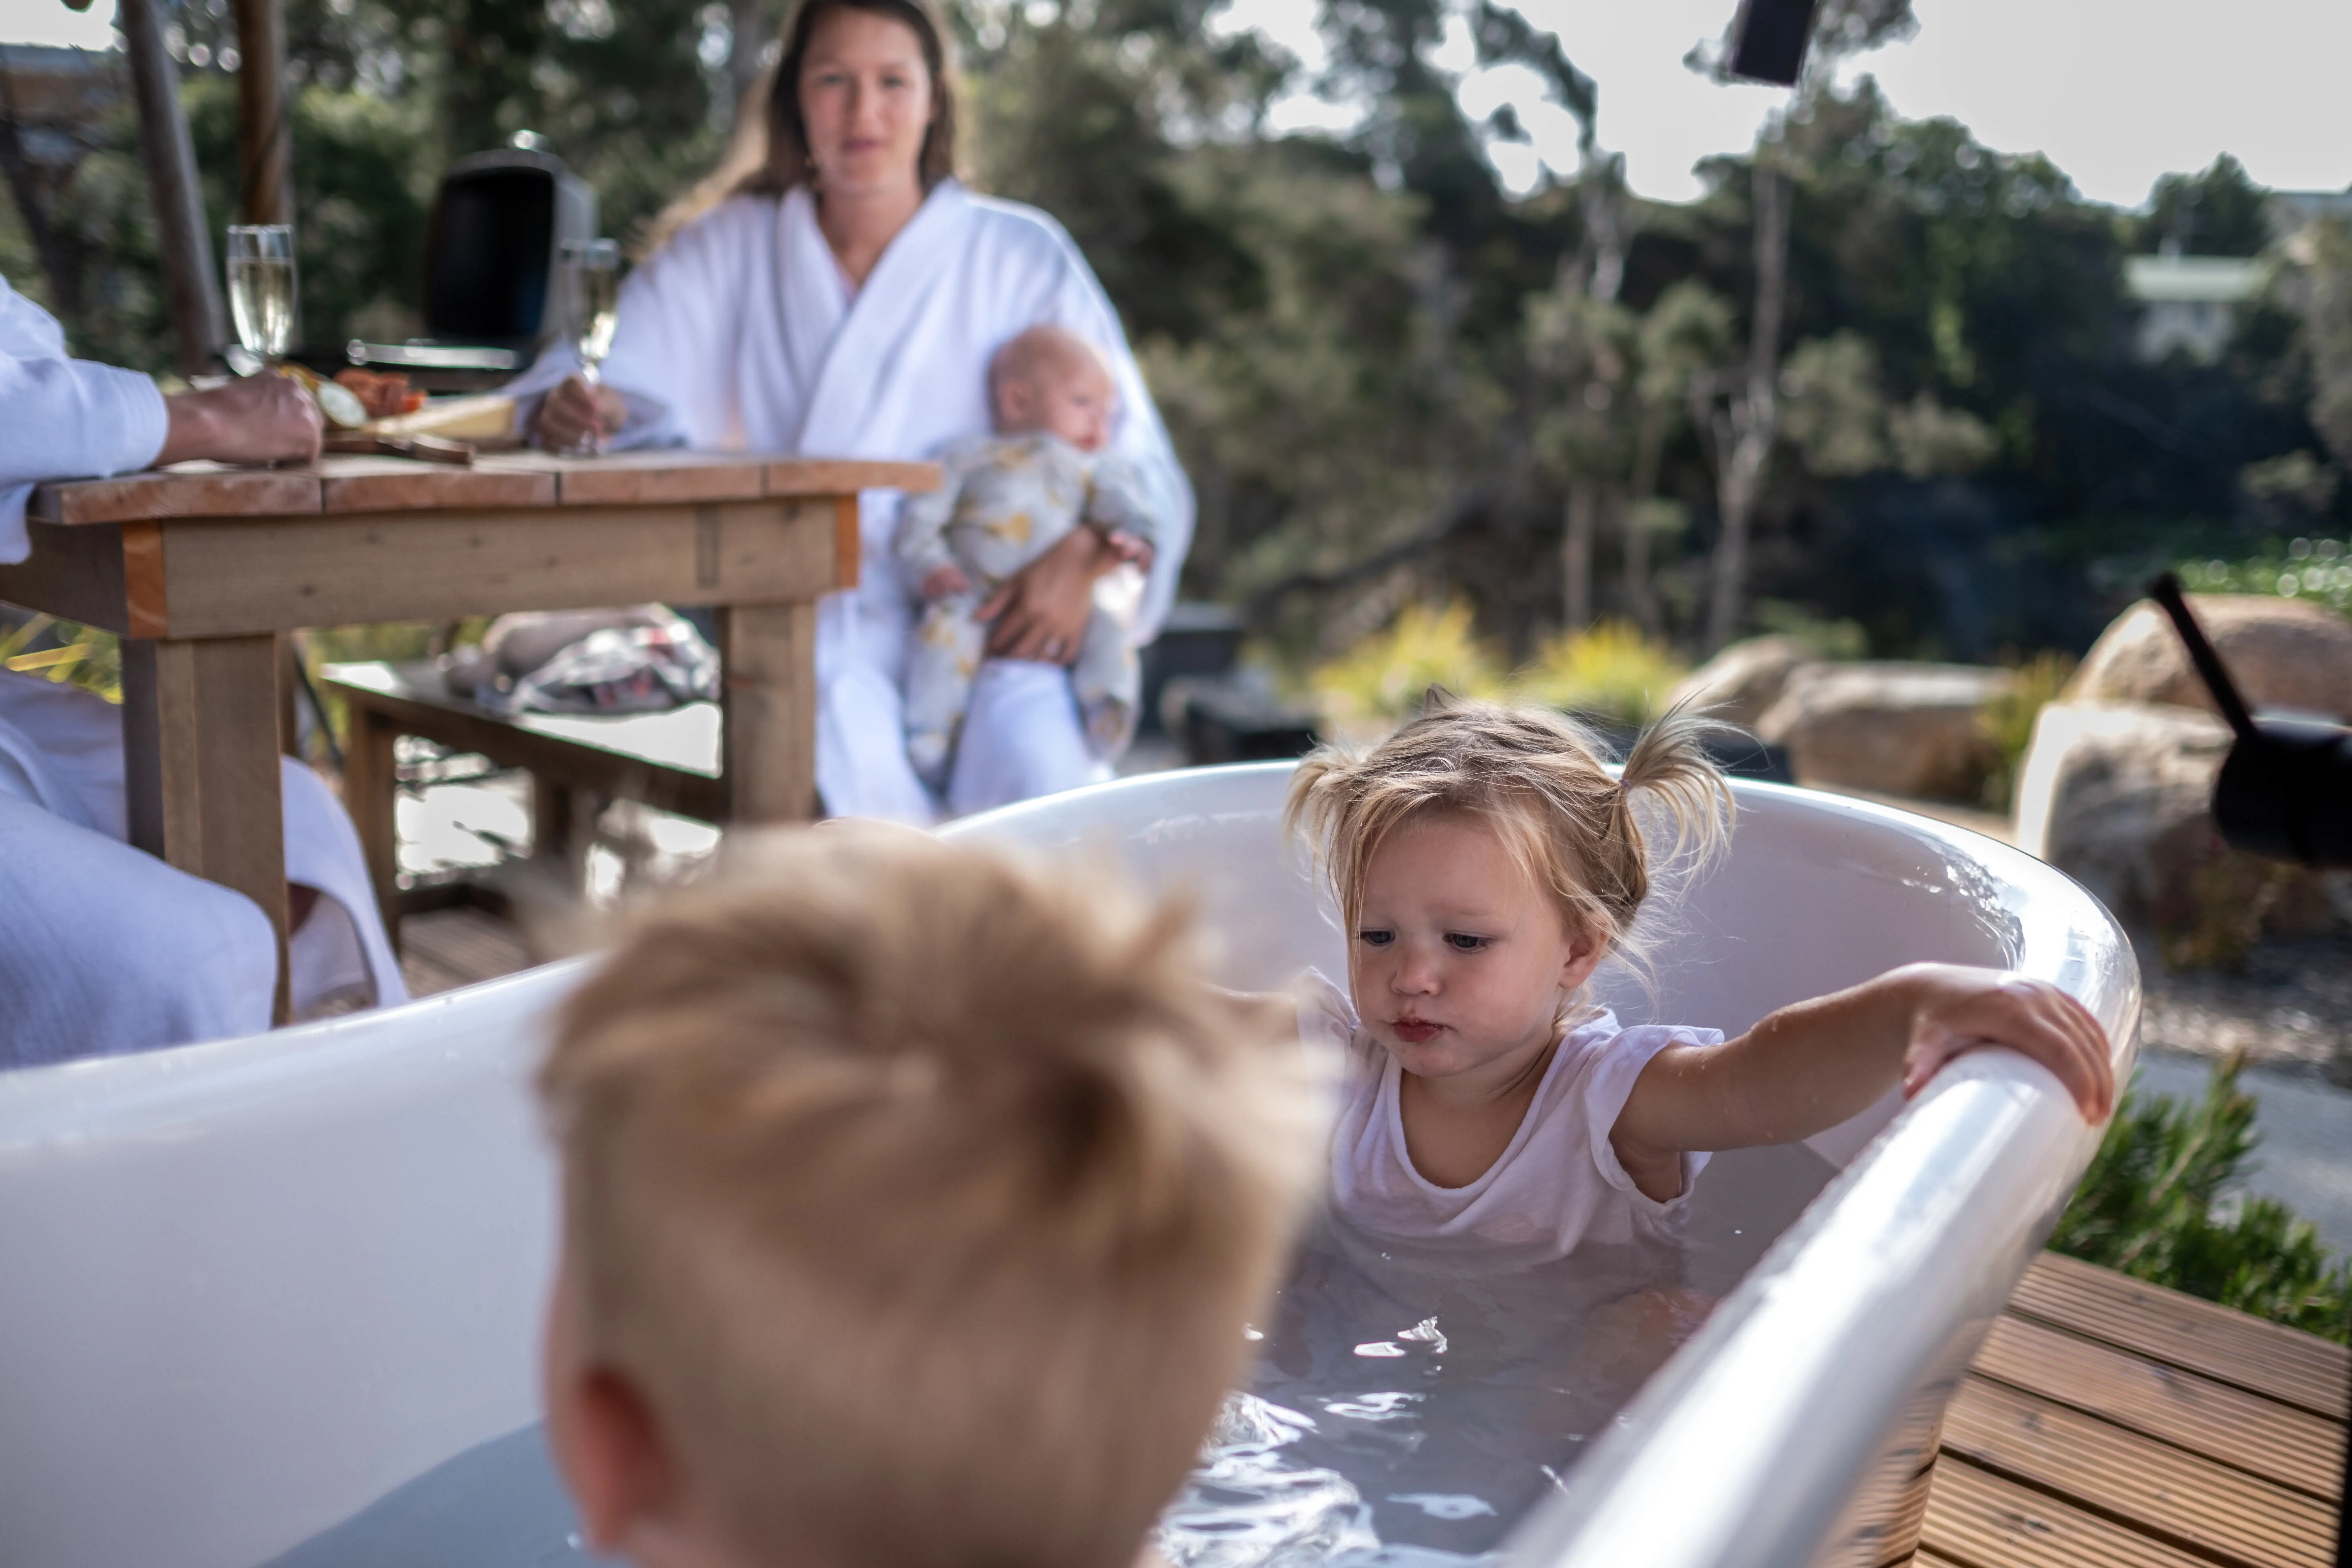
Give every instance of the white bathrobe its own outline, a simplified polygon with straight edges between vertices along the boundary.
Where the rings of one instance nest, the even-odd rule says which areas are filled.
[[[263,910],[242,894],[177,870],[126,844],[121,712],[97,697],[26,674],[0,673],[0,1068],[112,1054],[252,1032],[268,1027],[277,969],[274,937]],[[149,376],[67,357],[58,323],[0,280],[0,562],[22,561],[28,552],[24,506],[41,479],[107,474],[145,467],[160,452],[167,426],[163,401]],[[298,1009],[356,983],[370,984],[380,1004],[407,996],[378,915],[353,828],[318,776],[289,760],[283,776],[288,876],[328,894],[291,944],[292,991]]]
[[[632,415],[614,445],[756,450],[822,458],[925,459],[950,440],[990,428],[985,368],[997,347],[1030,325],[1057,323],[1097,344],[1114,369],[1121,406],[1111,447],[1139,470],[1171,525],[1158,550],[1135,632],[1139,644],[1155,635],[1171,600],[1192,529],[1192,496],[1109,302],[1066,233],[1035,209],[975,195],[951,180],[937,186],[854,295],[821,233],[808,193],[731,199],[688,225],[625,282],[604,380],[627,396]],[[819,790],[829,812],[928,823],[940,809],[907,762],[900,691],[912,601],[889,550],[898,496],[871,491],[863,498],[861,585],[822,603],[817,635]],[[996,660],[982,669],[947,809],[966,812],[1105,776],[1087,745],[1066,673],[1061,667]],[[511,387],[525,398],[545,392],[575,366],[569,348],[557,347]]]

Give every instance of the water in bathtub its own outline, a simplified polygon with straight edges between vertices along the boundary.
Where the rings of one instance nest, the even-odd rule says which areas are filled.
[[[1231,1397],[1198,1469],[1161,1524],[1160,1550],[1178,1568],[1286,1568],[1312,1563],[1428,1565],[1477,1562],[1573,1463],[1663,1355],[1674,1304],[1725,1295],[1828,1181],[1832,1168],[1805,1147],[1792,1146],[1718,1154],[1698,1185],[1684,1241],[1674,1247],[1585,1248],[1567,1259],[1526,1268],[1491,1253],[1411,1252],[1373,1243],[1330,1221],[1304,1243],[1276,1304],[1257,1327],[1261,1354],[1248,1387]],[[587,1553],[534,1426],[463,1453],[268,1565],[278,1568],[582,1568],[604,1561]]]

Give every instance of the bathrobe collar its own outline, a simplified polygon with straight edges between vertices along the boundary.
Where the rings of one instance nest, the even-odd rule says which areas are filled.
[[[853,300],[816,221],[815,203],[804,187],[788,192],[778,213],[782,262],[776,275],[791,379],[806,391],[802,425],[792,449],[804,454],[858,456],[869,446],[890,444],[873,414],[900,366],[938,279],[969,246],[974,207],[961,183],[947,179],[934,188],[914,216],[889,244]]]

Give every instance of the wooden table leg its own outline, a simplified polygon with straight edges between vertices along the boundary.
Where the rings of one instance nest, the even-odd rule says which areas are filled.
[[[357,832],[382,919],[395,952],[401,952],[401,927],[397,903],[397,864],[395,742],[400,731],[388,717],[355,701],[350,705],[349,742],[345,757],[343,802]]]
[[[814,773],[816,696],[814,672],[815,604],[734,605],[718,609],[723,678],[722,773],[730,820],[749,824],[809,820],[818,814]]]
[[[206,639],[124,639],[122,659],[128,825],[131,842],[179,868],[248,895],[268,917],[276,935],[278,962],[273,1019],[283,1024],[290,1013],[287,954],[288,917],[278,710],[278,639],[264,635]]]

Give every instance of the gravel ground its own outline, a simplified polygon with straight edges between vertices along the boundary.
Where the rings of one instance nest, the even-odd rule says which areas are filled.
[[[2324,1078],[2340,1086],[2352,1087],[2352,936],[2340,935],[2267,941],[2255,949],[2241,972],[2168,973],[2143,959],[2147,993],[2141,1040],[2148,1050],[2213,1058],[2241,1050],[2250,1064],[2278,1072]]]

